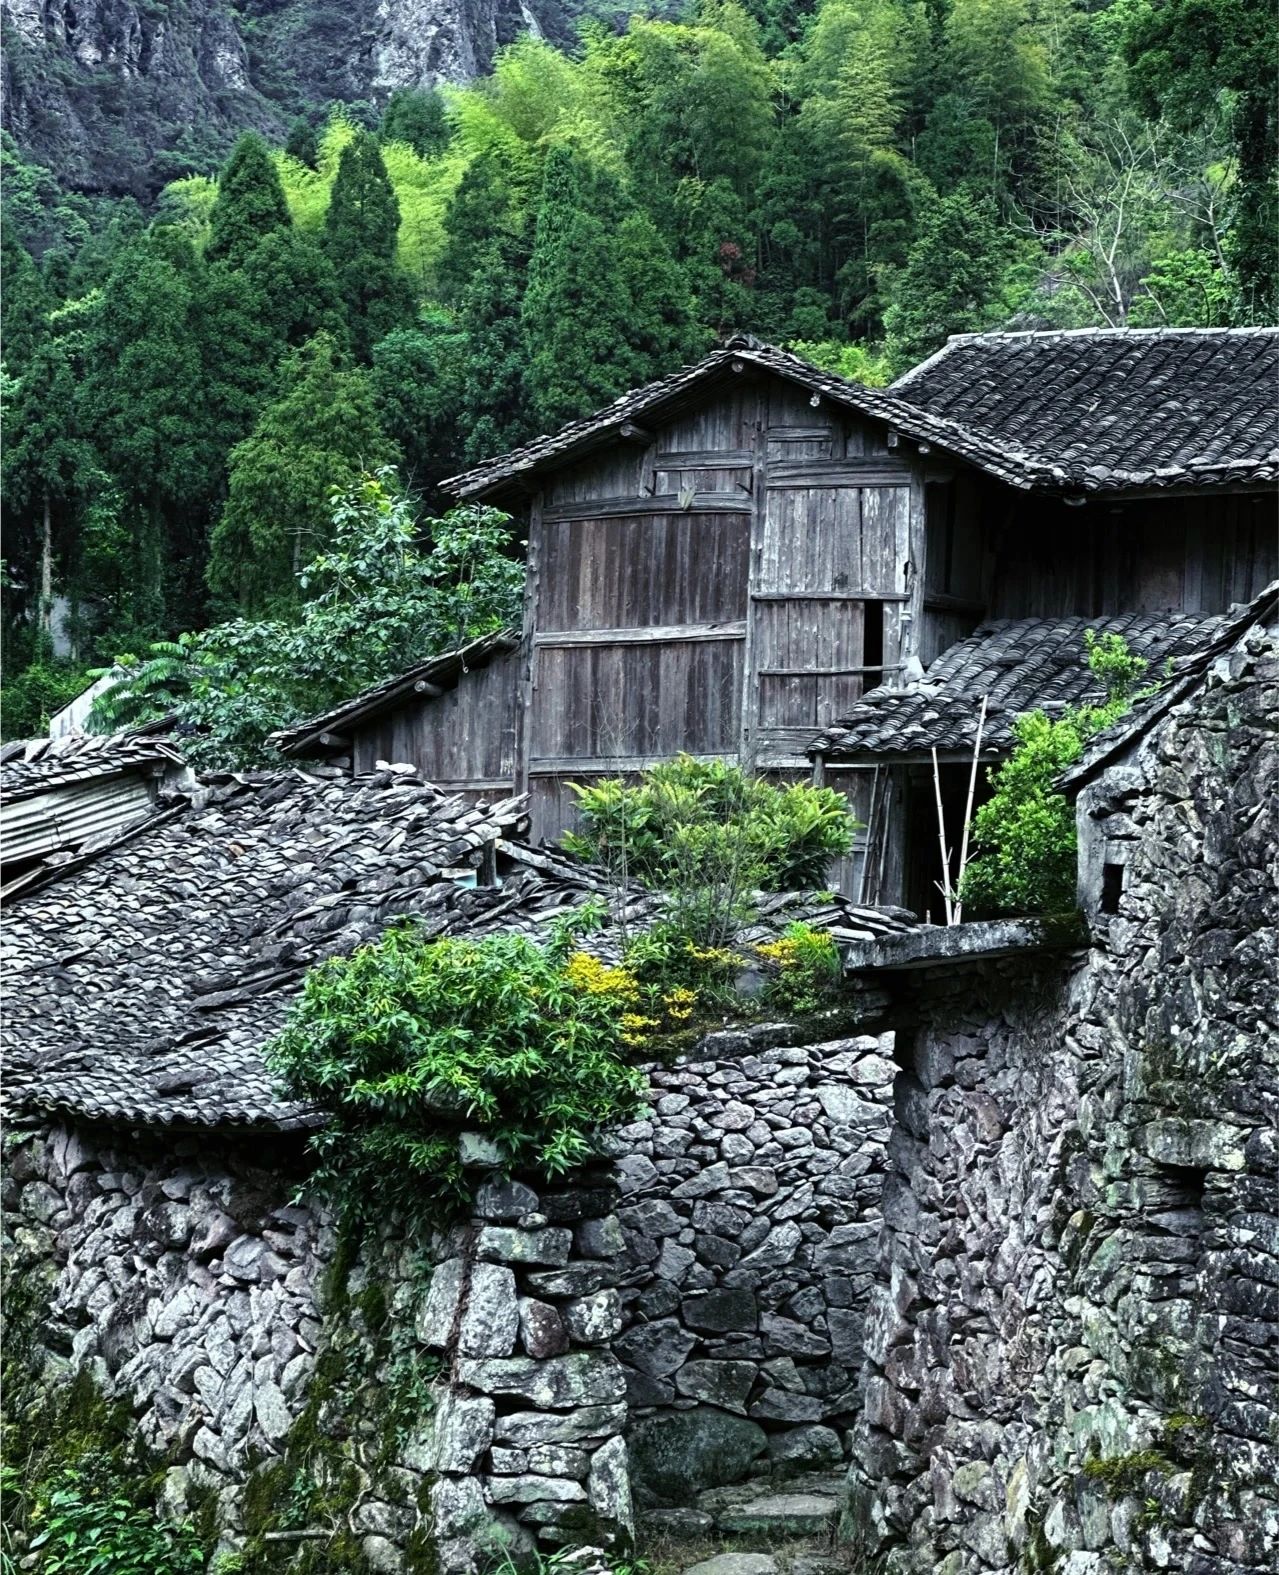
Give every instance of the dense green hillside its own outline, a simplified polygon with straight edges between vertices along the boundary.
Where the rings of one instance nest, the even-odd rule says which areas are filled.
[[[527,38],[500,52],[491,76],[437,94],[400,90],[383,106],[296,120],[283,147],[245,137],[218,176],[196,156],[146,212],[132,200],[72,194],[7,140],[4,244],[7,731],[25,730],[85,666],[217,617],[292,608],[295,566],[329,539],[328,490],[383,462],[427,506],[442,475],[578,414],[743,329],[793,345],[852,376],[882,381],[959,331],[996,325],[1211,324],[1274,320],[1274,33],[1258,0],[1118,0],[1103,9],[1060,0],[797,0],[704,0],[681,21],[588,22],[571,48]],[[47,637],[55,597],[71,652],[53,662]]]

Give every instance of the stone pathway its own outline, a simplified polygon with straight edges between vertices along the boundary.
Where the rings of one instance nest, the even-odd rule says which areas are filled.
[[[695,1507],[649,1511],[642,1519],[642,1530],[666,1539],[699,1543],[703,1555],[707,1541],[738,1539],[767,1544],[771,1551],[729,1549],[682,1566],[686,1575],[817,1575],[842,1567],[838,1559],[797,1547],[789,1558],[785,1552],[786,1544],[829,1544],[839,1517],[844,1480],[841,1474],[809,1474],[782,1484],[763,1479],[699,1493]]]

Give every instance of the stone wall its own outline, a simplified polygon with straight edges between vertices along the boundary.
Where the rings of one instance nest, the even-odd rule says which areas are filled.
[[[227,1551],[280,1529],[284,1497],[305,1512],[336,1481],[353,1506],[333,1556],[395,1571],[416,1543],[432,1542],[435,1568],[468,1571],[488,1547],[564,1541],[561,1526],[603,1544],[628,1539],[631,1527],[623,1431],[625,1379],[606,1347],[619,1322],[614,1259],[622,1243],[606,1179],[536,1195],[522,1182],[479,1184],[474,1219],[441,1233],[341,1235],[324,1214],[289,1201],[302,1173],[296,1146],[263,1165],[262,1147],[187,1138],[148,1141],[60,1126],[11,1137],[5,1171],[7,1308],[28,1307],[28,1329],[7,1326],[6,1336],[27,1345],[29,1392],[5,1395],[10,1416],[26,1402],[56,1407],[63,1380],[84,1372],[102,1397],[128,1403],[138,1444],[168,1461],[164,1504],[173,1516],[210,1502]]]
[[[688,1059],[650,1068],[652,1116],[622,1129],[614,1141],[624,1247],[621,1285],[625,1329],[613,1345],[626,1367],[636,1493],[642,1504],[689,1503],[698,1494],[789,1458],[830,1468],[844,1456],[841,1439],[858,1406],[864,1305],[872,1282],[894,1071],[889,1040],[871,1035],[802,1047],[769,1045],[778,1033],[760,1029],[711,1034]]]
[[[1192,1575],[1271,1571],[1279,1558],[1279,1424],[1274,1361],[1279,1310],[1279,1187],[1275,849],[1279,844],[1279,696],[1274,649],[1259,640],[1218,665],[1206,686],[1085,794],[1080,807],[1086,866],[1096,837],[1125,870],[1092,912],[1092,948],[1064,965],[1030,961],[912,978],[916,1032],[900,1036],[892,1174],[884,1193],[883,1272],[868,1315],[865,1408],[855,1433],[849,1530],[857,1546],[899,1572],[1176,1570]]]
[[[299,1522],[334,1483],[354,1501],[338,1552],[373,1569],[412,1568],[426,1543],[443,1575],[462,1575],[493,1545],[626,1544],[633,1530],[626,1432],[636,1447],[641,1499],[648,1506],[760,1474],[837,1466],[857,1401],[862,1313],[872,1274],[893,1068],[884,1040],[865,1037],[800,1048],[769,1045],[780,1029],[711,1035],[692,1059],[650,1068],[652,1116],[615,1136],[612,1157],[558,1186],[495,1178],[485,1143],[463,1139],[477,1185],[472,1219],[445,1231],[340,1233],[325,1212],[293,1200],[305,1169],[298,1140],[129,1135],[80,1126],[11,1134],[4,1195],[8,1274],[34,1313],[30,1335],[35,1394],[54,1397],[59,1380],[84,1371],[104,1397],[128,1401],[139,1443],[168,1460],[167,1512],[211,1504],[224,1548],[257,1547],[290,1496]],[[682,1464],[679,1491],[665,1489],[676,1433]]]

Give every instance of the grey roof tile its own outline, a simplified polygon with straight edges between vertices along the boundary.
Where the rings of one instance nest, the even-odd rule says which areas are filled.
[[[278,1097],[262,1053],[281,1025],[310,965],[374,939],[397,917],[416,914],[436,935],[520,930],[539,936],[558,914],[605,889],[591,870],[511,840],[524,824],[523,799],[482,807],[451,798],[400,767],[359,778],[322,779],[298,770],[210,778],[203,798],[152,822],[150,828],[16,902],[7,914],[0,950],[8,990],[3,1034],[8,1102],[24,1111],[64,1112],[115,1124],[284,1130],[315,1125],[315,1113]],[[801,917],[851,939],[896,933],[915,921],[898,911],[859,908],[842,901],[781,894],[763,900],[762,925],[768,934]],[[448,873],[478,862],[484,845],[492,845],[506,871],[501,887],[465,887]],[[652,922],[661,899],[638,892],[625,905],[630,926]],[[590,941],[603,955],[616,956],[620,928]]]
[[[960,336],[888,389],[868,389],[821,371],[795,355],[742,336],[690,366],[625,395],[592,414],[444,482],[445,490],[462,497],[500,493],[539,471],[562,465],[613,439],[623,423],[687,403],[699,384],[729,375],[734,363],[775,373],[860,414],[883,421],[911,439],[936,445],[1018,488],[1059,492],[1116,491],[1147,487],[1262,486],[1279,478],[1279,328],[1180,330],[1088,330]]]
[[[1186,658],[1210,643],[1227,619],[1171,614],[1135,614],[1097,619],[1075,617],[990,620],[939,656],[922,679],[899,689],[871,689],[846,717],[821,734],[811,750],[831,760],[914,755],[931,751],[972,754],[983,695],[988,699],[982,746],[983,757],[996,758],[1009,752],[1013,742],[1013,724],[1020,714],[1038,708],[1054,714],[1071,705],[1099,702],[1105,697],[1085,663],[1085,631],[1121,633],[1133,653],[1148,660],[1150,681],[1160,679],[1165,662]]]

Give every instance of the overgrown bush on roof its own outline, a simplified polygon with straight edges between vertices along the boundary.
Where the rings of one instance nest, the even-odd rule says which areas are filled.
[[[849,853],[856,824],[843,797],[835,790],[802,783],[780,787],[723,762],[702,762],[685,755],[652,768],[631,785],[618,778],[576,788],[582,828],[564,839],[569,851],[604,868],[615,883],[624,886],[633,881],[668,895],[668,921],[681,934],[703,946],[716,947],[730,941],[750,915],[752,894],[761,890],[811,890],[821,887],[833,860]]]
[[[1086,664],[1106,693],[1100,705],[1071,707],[1056,721],[1039,709],[1019,717],[1013,728],[1018,742],[1010,757],[988,774],[994,795],[977,811],[972,824],[973,855],[964,874],[959,894],[966,914],[972,918],[1063,914],[1075,908],[1077,845],[1074,807],[1054,784],[1061,773],[1080,758],[1087,740],[1125,714],[1145,692],[1136,688],[1149,664],[1131,653],[1122,636],[1086,631]]]
[[[287,1095],[317,1105],[329,1121],[311,1140],[315,1186],[354,1216],[435,1200],[462,1203],[467,1192],[458,1139],[460,1130],[482,1133],[493,1143],[504,1165],[559,1176],[588,1158],[596,1131],[634,1116],[645,1082],[626,1061],[624,1040],[631,1003],[620,983],[571,961],[572,937],[567,931],[546,948],[514,935],[432,940],[410,920],[348,957],[332,958],[311,970],[289,1020],[267,1052]]]

